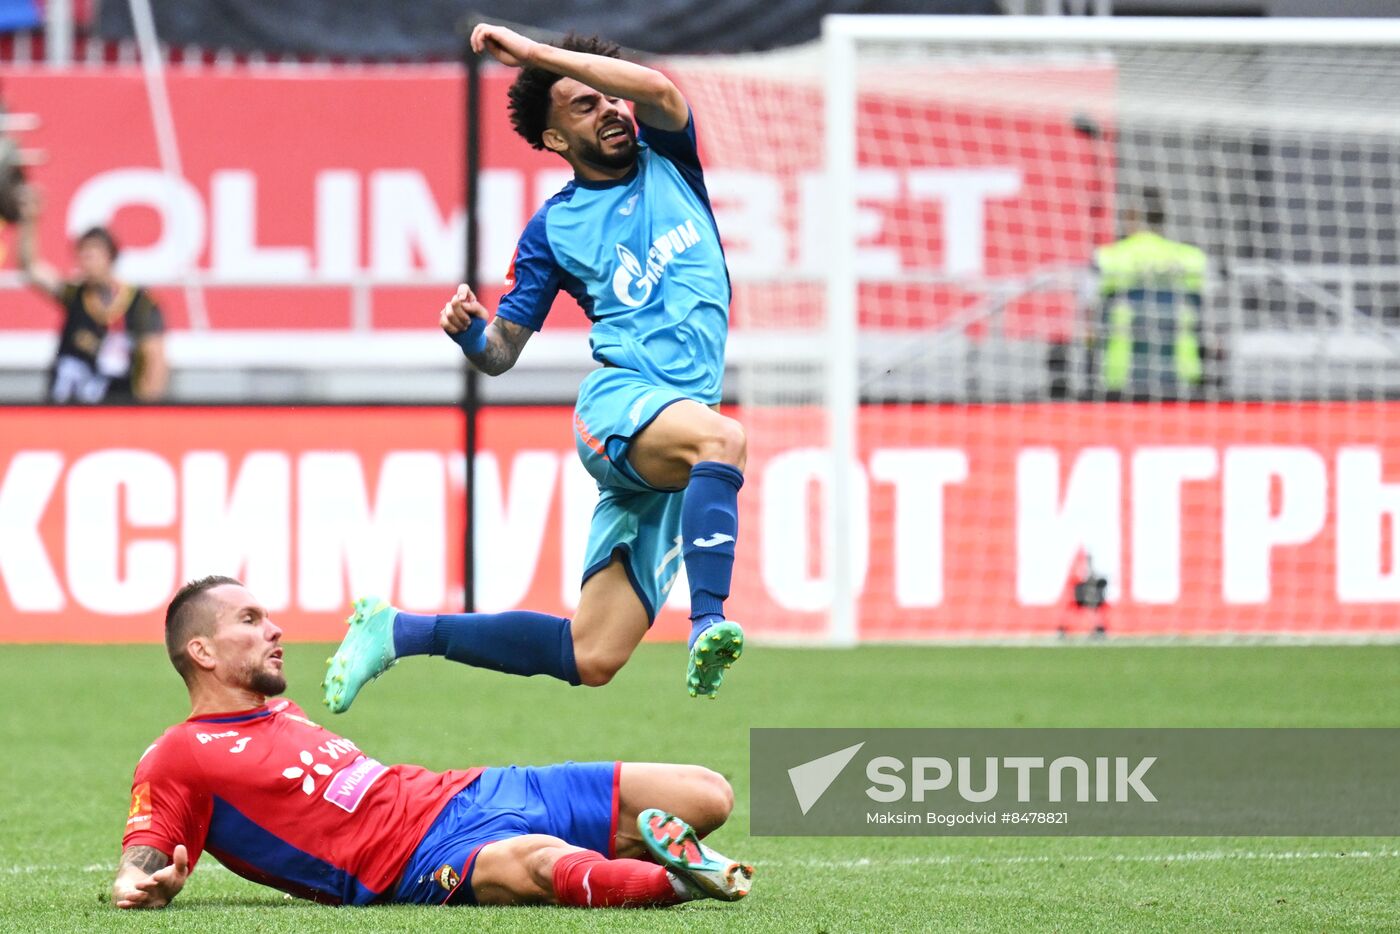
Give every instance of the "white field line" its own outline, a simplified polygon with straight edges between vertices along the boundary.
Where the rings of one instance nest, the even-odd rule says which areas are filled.
[[[1107,649],[1119,648],[1276,647],[1385,646],[1400,644],[1400,632],[1367,632],[1363,633],[1246,633],[1146,636],[1114,634],[1098,637],[1081,634],[1069,636],[1040,635],[991,634],[984,636],[932,636],[925,638],[862,638],[857,647],[970,648],[1084,648]],[[780,633],[757,633],[745,640],[751,644],[781,648],[829,651],[851,646],[815,641],[812,635],[787,635]]]
[[[777,868],[849,869],[915,866],[1007,865],[1082,863],[1182,863],[1244,861],[1377,860],[1400,858],[1400,849],[1341,851],[1210,851],[1152,854],[1084,854],[1000,856],[969,856],[953,855],[880,859],[863,858],[852,860],[764,860],[760,865]]]
[[[117,867],[115,861],[111,863],[100,863],[83,866],[51,864],[24,864],[0,866],[0,876],[20,876],[34,874],[63,873],[105,873],[115,875]],[[210,859],[205,864],[205,868],[197,871],[230,872],[227,868]]]
[[[1152,854],[1075,854],[1057,855],[974,856],[952,855],[879,859],[864,858],[849,860],[761,860],[761,866],[777,868],[848,869],[918,866],[1063,864],[1068,863],[1183,863],[1245,861],[1271,862],[1333,860],[1377,860],[1400,859],[1400,849],[1339,851],[1204,851]],[[51,873],[115,873],[115,866],[110,864],[93,864],[82,866],[46,864],[0,866],[0,876],[16,876]],[[222,865],[210,862],[203,871],[228,872]]]

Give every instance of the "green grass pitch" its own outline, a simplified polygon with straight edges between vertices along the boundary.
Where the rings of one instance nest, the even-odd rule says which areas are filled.
[[[648,644],[609,687],[591,690],[492,674],[433,659],[409,659],[362,695],[351,714],[322,720],[384,761],[415,761],[434,767],[616,758],[704,763],[724,773],[737,787],[737,813],[713,839],[718,849],[758,865],[754,893],[741,904],[699,903],[667,910],[590,912],[566,909],[325,908],[247,883],[206,859],[176,903],[163,913],[120,914],[105,906],[136,758],[167,725],[187,715],[186,694],[159,647],[0,647],[0,669],[10,699],[0,716],[6,775],[0,791],[0,930],[403,931],[486,929],[505,931],[735,931],[756,932],[1263,930],[1334,931],[1400,929],[1400,844],[1394,839],[1000,838],[800,839],[753,838],[748,835],[748,728],[759,726],[1400,726],[1400,647],[1266,647],[864,648],[848,652],[752,647],[714,703],[685,696],[683,648]],[[316,695],[326,646],[294,645],[288,651],[289,694],[309,710],[320,710]]]

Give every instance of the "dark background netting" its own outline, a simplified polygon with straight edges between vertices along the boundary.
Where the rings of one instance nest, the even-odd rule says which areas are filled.
[[[371,59],[453,58],[462,46],[456,28],[472,14],[559,32],[599,33],[629,48],[658,53],[727,52],[768,49],[806,42],[819,36],[821,16],[831,13],[999,14],[996,0],[764,0],[577,0],[563,3],[550,0],[297,0],[294,14],[284,0],[167,0],[153,4],[157,31],[162,40],[173,45],[193,44],[242,51]],[[104,39],[132,38],[133,30],[127,3],[101,3],[95,26]]]

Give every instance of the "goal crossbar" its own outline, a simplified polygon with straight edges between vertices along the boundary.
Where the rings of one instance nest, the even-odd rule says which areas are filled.
[[[901,39],[945,42],[1097,42],[1125,45],[1155,45],[1186,44],[1198,46],[1236,45],[1271,46],[1400,46],[1400,21],[1379,19],[1147,17],[1058,17],[867,15],[834,14],[823,18],[824,39]]]

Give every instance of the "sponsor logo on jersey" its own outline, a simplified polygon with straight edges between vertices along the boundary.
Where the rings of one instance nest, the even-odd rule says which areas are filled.
[[[618,209],[618,214],[625,216],[630,216],[633,212],[640,195],[640,191],[631,195],[627,200],[623,206]]]
[[[613,290],[619,301],[630,307],[640,307],[648,301],[671,259],[701,242],[701,237],[694,220],[688,220],[656,238],[648,250],[644,263],[626,246],[621,243],[614,245],[619,265],[612,278]]]
[[[149,782],[140,782],[133,787],[128,816],[126,824],[129,829],[146,829],[150,827],[153,815]]]
[[[458,873],[452,865],[448,864],[443,864],[434,875],[435,880],[440,887],[449,892],[455,889],[460,881]]]
[[[325,800],[350,813],[354,812],[376,780],[389,770],[377,760],[367,757],[363,757],[336,773],[327,785],[323,796]]]
[[[207,744],[215,740],[235,737],[239,735],[238,731],[233,730],[223,732],[213,733],[198,732],[195,737],[201,745]]]
[[[237,754],[242,753],[247,746],[251,741],[251,737],[243,737],[236,742],[228,751],[232,754]]]
[[[735,541],[734,537],[725,533],[715,533],[706,539],[697,538],[693,540],[693,545],[700,548],[711,548],[726,543]]]
[[[332,774],[333,770],[330,766],[316,761],[310,752],[303,750],[299,753],[300,765],[286,768],[281,773],[284,778],[295,781],[299,779],[302,792],[309,797],[314,793],[316,786],[316,776],[326,777]]]

